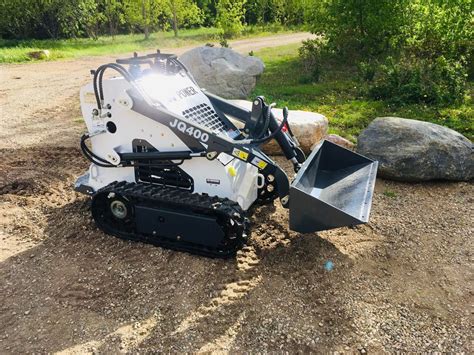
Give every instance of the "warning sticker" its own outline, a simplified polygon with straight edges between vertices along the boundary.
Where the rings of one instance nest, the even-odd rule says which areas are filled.
[[[252,164],[256,166],[260,169],[263,170],[268,164],[263,160],[257,157],[254,157],[251,162]]]
[[[238,149],[236,148],[234,148],[232,153],[235,157],[239,157],[238,158],[246,161],[248,159],[249,153],[246,152]]]

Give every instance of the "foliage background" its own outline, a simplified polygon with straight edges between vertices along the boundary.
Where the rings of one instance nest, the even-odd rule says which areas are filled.
[[[304,8],[308,5],[307,0],[237,0],[233,1],[227,0],[0,0],[0,37],[6,39],[30,39],[95,38],[101,35],[127,34],[140,32],[146,35],[154,31],[173,29],[177,32],[179,29],[203,26],[210,27],[220,24],[224,31],[228,27],[235,27],[228,36],[240,34],[243,24],[254,25],[277,23],[285,25],[300,25],[304,23]]]

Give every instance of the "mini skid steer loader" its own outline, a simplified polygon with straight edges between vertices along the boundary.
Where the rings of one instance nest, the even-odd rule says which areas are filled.
[[[75,189],[92,197],[91,212],[98,227],[107,233],[125,239],[146,242],[165,247],[213,257],[225,257],[233,255],[245,243],[249,233],[249,224],[245,214],[253,204],[271,203],[278,198],[284,208],[289,208],[290,229],[303,233],[359,224],[368,221],[378,163],[325,140],[306,158],[291,130],[286,107],[279,122],[272,112],[272,107],[261,97],[255,98],[251,112],[201,89],[185,66],[175,56],[158,52],[150,55],[119,59],[114,63],[106,64],[93,71],[93,82],[83,87],[80,94],[82,112],[89,133],[82,136],[80,145],[85,157],[91,162],[88,172],[78,178]],[[269,157],[259,147],[270,139],[275,139],[286,157],[293,164],[296,175],[291,183],[286,173]],[[120,76],[108,79],[103,78],[106,71],[116,71]],[[230,119],[242,122],[240,130]]]

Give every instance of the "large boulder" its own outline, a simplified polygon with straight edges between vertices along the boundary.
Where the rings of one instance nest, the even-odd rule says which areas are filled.
[[[288,121],[292,131],[297,138],[300,144],[300,148],[307,154],[310,152],[315,143],[319,142],[327,135],[328,129],[328,121],[326,117],[320,114],[311,112],[295,110],[289,110]],[[283,153],[277,142],[273,139],[263,146],[264,153],[271,155],[282,155]],[[252,102],[245,100],[230,100],[231,102],[248,110],[252,110]],[[274,108],[271,110],[279,121],[283,118],[283,114],[282,109]]]
[[[190,71],[200,86],[210,92],[225,98],[246,98],[255,87],[257,78],[264,71],[264,65],[261,59],[253,56],[244,56],[228,48],[219,48],[206,46],[192,49],[182,54],[179,58],[186,66]]]
[[[450,180],[471,180],[474,176],[473,143],[468,139],[457,132],[445,127],[426,122],[395,117],[382,117],[374,120],[358,137],[357,152],[379,161],[379,175],[386,178],[404,181],[422,181],[439,179]]]

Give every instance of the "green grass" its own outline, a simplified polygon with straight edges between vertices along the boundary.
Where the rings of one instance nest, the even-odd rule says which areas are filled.
[[[473,102],[474,84],[470,83],[470,95],[462,105],[440,108],[418,104],[402,106],[394,106],[384,101],[377,101],[365,98],[362,93],[361,84],[356,78],[356,73],[354,69],[335,64],[323,72],[323,77],[319,83],[308,83],[302,71],[297,51],[299,43],[286,46],[258,51],[254,54],[264,60],[266,68],[251,96],[263,95],[271,102],[276,102],[279,107],[287,106],[291,109],[297,109],[318,112],[326,116],[330,123],[329,127],[330,133],[335,133],[354,141],[360,132],[376,117],[395,116],[427,121],[446,126],[459,132],[472,140],[474,136],[474,109]]]
[[[389,189],[385,189],[383,192],[383,195],[390,198],[394,198],[397,197],[397,193],[394,191]]]
[[[123,53],[159,48],[173,48],[196,44],[204,44],[207,42],[218,42],[218,29],[214,28],[200,28],[194,29],[180,30],[178,38],[174,37],[173,32],[160,32],[152,33],[149,39],[145,40],[143,34],[119,35],[114,37],[108,36],[99,37],[97,40],[89,39],[43,40],[24,40],[20,41],[12,40],[4,40],[0,39],[0,63],[17,63],[37,60],[29,57],[28,53],[33,51],[44,50],[50,50],[50,58],[47,60],[55,60],[65,58],[72,58]],[[291,32],[291,30],[280,27],[254,27],[246,27],[241,38],[259,37],[277,33]]]

